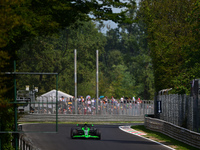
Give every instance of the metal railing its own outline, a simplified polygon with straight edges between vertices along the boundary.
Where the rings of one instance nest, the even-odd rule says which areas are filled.
[[[19,144],[18,142],[19,148],[21,150],[41,150],[35,146],[34,145],[31,140],[32,139],[28,137],[24,134],[19,134]]]
[[[150,100],[143,100],[139,102],[137,101],[129,101],[127,100],[123,102],[121,102],[118,100],[109,100],[106,102],[102,100],[98,100],[98,106],[96,106],[96,100],[87,101],[81,102],[83,101],[76,100],[76,101],[72,99],[71,100],[66,98],[65,101],[58,101],[58,114],[71,114],[92,115],[97,115],[95,114],[102,115],[123,115],[138,116],[146,114],[153,114],[154,112],[154,101]],[[55,114],[56,112],[56,105],[52,98],[50,101],[48,98],[44,98],[46,99],[41,99],[32,104],[31,105],[31,113],[46,114]]]

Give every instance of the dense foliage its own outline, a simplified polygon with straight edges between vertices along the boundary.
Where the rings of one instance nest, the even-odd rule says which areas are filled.
[[[61,31],[59,35],[48,37],[38,37],[34,39],[30,42],[26,43],[18,52],[20,60],[19,63],[19,70],[23,72],[55,72],[59,73],[59,90],[63,91],[72,95],[74,95],[74,49],[77,49],[77,64],[78,90],[80,94],[86,94],[95,95],[96,79],[95,73],[96,71],[96,50],[99,49],[99,54],[103,53],[106,40],[102,33],[99,33],[95,26],[95,24],[91,22],[78,22],[83,25],[77,28],[73,28],[74,26],[69,27]],[[27,77],[26,81],[24,76],[21,76],[24,80],[20,80],[18,84],[19,88],[23,89],[27,84],[32,85],[39,87],[40,94],[46,92],[55,88],[55,77],[47,77],[43,76]]]
[[[161,1],[141,0],[140,11],[138,15],[138,19],[144,22],[146,26],[147,30],[148,38],[148,42],[151,54],[152,62],[153,62],[155,85],[156,91],[168,88],[173,88],[173,93],[190,93],[190,82],[192,79],[199,78],[200,69],[199,66],[200,61],[199,60],[200,53],[199,46],[199,1],[197,0],[187,1],[189,0],[175,0]]]
[[[105,35],[98,32],[98,29],[93,22],[76,21],[76,25],[72,25],[63,30],[61,30],[59,34],[47,37],[38,37],[27,43],[17,52],[20,59],[19,64],[19,70],[25,72],[59,72],[59,90],[63,91],[72,95],[74,95],[74,49],[77,49],[77,56],[78,96],[82,95],[85,96],[89,94],[93,97],[96,97],[96,50],[99,50],[99,55],[100,59],[99,64],[100,68],[99,81],[99,94],[110,97],[113,96],[118,99],[123,96],[128,97],[136,96],[145,99],[153,99],[154,90],[152,66],[147,46],[146,37],[141,23],[134,23],[136,12],[135,3],[132,3],[132,6],[126,14],[130,19],[129,23],[119,23],[120,29],[112,29]],[[28,77],[27,79],[23,76],[18,85],[23,90],[26,84],[38,86],[41,94],[55,88],[55,78],[51,77],[51,79],[43,76],[35,77]]]
[[[79,21],[78,23],[83,25],[75,29],[73,26],[60,31],[59,35],[55,35],[50,37],[38,37],[27,43],[18,51],[19,59],[19,65],[18,69],[23,72],[59,72],[59,90],[63,91],[72,95],[74,95],[74,49],[77,49],[77,70],[78,96],[82,95],[85,96],[89,94],[93,97],[96,97],[96,50],[99,50],[99,91],[100,95],[104,95],[109,97],[113,96],[118,99],[123,96],[127,97],[138,96],[147,99],[153,98],[153,78],[151,60],[148,54],[148,51],[145,50],[146,44],[141,45],[145,39],[144,34],[135,32],[131,33],[125,32],[126,28],[126,24],[124,24],[123,30],[113,29],[107,32],[107,36],[100,33],[94,23],[90,22],[83,22]],[[21,76],[19,78],[18,87],[23,90],[27,84],[39,87],[39,95],[55,88],[55,77],[35,76]],[[136,30],[140,27],[133,23],[132,29]],[[132,49],[132,44],[136,46]]]

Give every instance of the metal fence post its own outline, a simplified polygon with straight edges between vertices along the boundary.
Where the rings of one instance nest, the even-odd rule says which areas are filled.
[[[46,105],[47,115],[48,113],[48,98],[46,97],[47,102],[46,100]]]
[[[53,106],[54,104],[53,103],[53,99],[51,99],[52,104],[50,105],[52,105],[51,108],[52,106],[51,113],[54,114],[54,110]]]
[[[56,74],[56,132],[58,132],[58,74]]]
[[[15,131],[17,131],[17,106],[18,105],[14,104],[14,119]],[[16,97],[16,76],[14,73],[14,102],[16,103],[17,102]],[[18,150],[18,139],[17,134],[14,134],[15,144],[15,150]],[[16,61],[14,61],[14,72],[16,72]]]
[[[1,116],[0,118],[0,130],[1,132]],[[1,150],[1,144],[2,146],[1,141],[1,136],[0,139],[0,150]],[[2,133],[0,133],[0,134],[1,134]]]
[[[78,114],[78,110],[77,112],[78,109],[77,107],[78,107],[77,103],[77,99],[76,97],[74,101],[75,103],[75,114]]]

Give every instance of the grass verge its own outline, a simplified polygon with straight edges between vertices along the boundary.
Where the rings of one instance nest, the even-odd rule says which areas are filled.
[[[173,148],[177,150],[198,150],[200,149],[191,146],[182,142],[176,140],[166,135],[159,132],[154,132],[156,131],[149,130],[144,127],[144,125],[136,125],[138,126],[133,126],[131,127],[132,129],[146,133],[147,135],[142,136],[145,137],[161,143],[168,146]]]

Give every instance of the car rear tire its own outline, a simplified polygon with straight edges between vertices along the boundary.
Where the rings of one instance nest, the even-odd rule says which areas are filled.
[[[77,131],[76,129],[72,128],[70,133],[70,137],[73,139],[74,139],[74,135],[76,135]]]
[[[101,134],[100,130],[97,129],[96,132],[96,136],[100,137],[96,139],[101,140]]]

